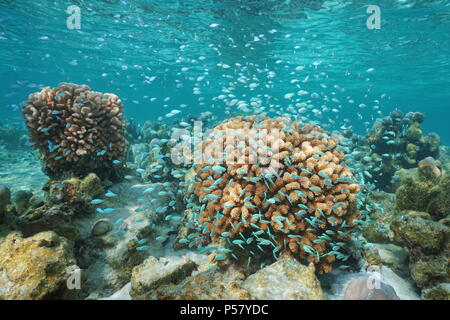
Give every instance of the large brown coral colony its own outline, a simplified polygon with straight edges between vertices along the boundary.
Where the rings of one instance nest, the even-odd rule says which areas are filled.
[[[244,250],[244,246],[252,244],[256,250],[265,251],[263,247],[269,247],[276,259],[281,252],[289,252],[301,260],[305,259],[316,264],[317,273],[326,273],[332,270],[331,264],[337,259],[345,260],[346,256],[339,251],[360,220],[355,203],[355,196],[359,191],[359,185],[352,182],[353,175],[342,163],[344,155],[339,149],[337,141],[317,126],[291,121],[287,118],[270,118],[253,116],[248,118],[240,117],[233,118],[215,128],[212,133],[202,144],[203,163],[195,165],[196,176],[192,188],[201,205],[193,208],[192,221],[196,221],[196,230],[200,232],[188,236],[189,241],[204,243],[209,241],[218,242],[225,241],[242,249],[240,253],[221,249],[217,250],[216,261],[229,259],[228,252],[235,260],[239,254],[248,253],[248,262],[256,252],[250,250]]]
[[[124,135],[125,125],[122,102],[116,95],[91,91],[87,85],[78,85],[70,83],[60,83],[56,88],[44,87],[42,91],[31,94],[27,103],[23,107],[23,112],[30,135],[30,140],[34,145],[34,149],[39,149],[45,172],[52,177],[60,177],[68,172],[79,176],[94,172],[101,176],[105,176],[107,171],[111,171],[112,161],[117,159],[122,160],[125,154],[126,142]]]

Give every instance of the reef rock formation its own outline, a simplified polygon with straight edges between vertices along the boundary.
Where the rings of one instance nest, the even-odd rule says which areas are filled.
[[[418,217],[406,214],[395,219],[391,226],[398,239],[403,242],[420,249],[424,252],[428,253],[439,252],[446,240],[446,237],[449,233],[450,229],[440,223]]]
[[[432,158],[427,158],[419,162],[418,169],[406,170],[400,170],[398,173],[400,177],[400,185],[396,192],[398,209],[407,210],[423,211],[428,213],[436,220],[444,218],[450,215],[450,175],[440,170],[440,163]]]
[[[246,272],[232,265],[225,270],[211,270],[209,263],[199,265],[197,270],[194,270],[195,266],[190,259],[182,258],[169,264],[163,257],[159,260],[152,258],[147,259],[145,263],[133,269],[132,290],[132,296],[136,299],[185,299],[189,300],[206,299],[225,299],[229,300],[244,299],[267,299],[280,300],[285,299],[308,300],[317,300],[326,298],[316,277],[314,265],[304,266],[291,257],[283,255],[278,261],[261,269],[250,276],[246,276]]]
[[[49,181],[43,189],[47,191],[45,203],[38,207],[32,207],[19,216],[16,222],[18,228],[27,236],[35,234],[39,232],[51,230],[72,240],[78,239],[78,232],[77,228],[73,223],[73,219],[94,211],[92,204],[90,202],[94,196],[102,194],[104,192],[102,184],[99,177],[92,173],[87,176],[83,179],[73,178],[61,181]]]
[[[53,232],[46,232],[37,234],[29,238],[23,238],[18,232],[12,232],[0,241],[0,300],[4,299],[11,300],[26,300],[59,299],[66,297],[71,297],[74,293],[69,291],[67,287],[67,280],[70,275],[70,271],[68,268],[75,264],[71,248],[67,241],[63,238],[58,236]]]
[[[168,261],[160,261],[154,257],[150,257],[144,261],[141,265],[135,267],[132,272],[131,285],[131,296],[136,299],[140,299],[146,294],[163,284],[172,283],[178,283],[183,279],[190,275],[196,268],[197,264],[189,259],[185,258],[179,260],[170,262]]]
[[[99,177],[113,179],[117,178],[117,166],[113,165],[113,160],[121,160],[125,157],[126,143],[124,136],[126,124],[124,120],[122,101],[115,95],[92,91],[88,86],[69,83],[61,83],[55,88],[46,87],[39,92],[31,94],[27,102],[23,107],[23,113],[33,147],[39,150],[44,172],[52,178],[59,178],[71,176],[84,176],[91,172],[96,173]]]
[[[326,297],[315,274],[315,269],[312,263],[308,266],[304,266],[297,261],[287,257],[283,257],[271,265],[264,268],[249,276],[242,284],[242,288],[248,290],[251,299],[264,300],[324,300]]]
[[[425,299],[433,299],[445,294],[445,284],[450,281],[450,228],[447,223],[450,215],[450,176],[441,167],[440,163],[432,158],[427,158],[419,162],[418,168],[399,171],[400,181],[400,186],[397,190],[397,206],[403,213],[396,217],[390,226],[395,235],[395,240],[406,245],[409,251],[410,260],[409,267],[412,278],[418,287],[422,289],[422,294]]]
[[[429,300],[450,300],[450,283],[440,283],[434,287],[426,289],[423,292],[423,298]]]
[[[194,231],[188,237],[177,241],[197,245],[202,245],[211,242],[224,244],[230,249],[219,249],[214,261],[220,262],[229,259],[236,259],[247,263],[259,253],[277,257],[281,252],[289,252],[301,260],[305,259],[315,264],[318,273],[326,273],[332,270],[331,264],[337,259],[343,260],[348,257],[339,251],[356,227],[360,216],[354,203],[360,186],[352,181],[353,174],[342,163],[344,155],[338,148],[338,141],[316,126],[291,121],[287,118],[269,118],[252,116],[247,118],[241,117],[232,118],[216,127],[208,138],[202,142],[203,161],[195,166],[195,176],[191,188],[196,197],[191,201],[192,212],[189,223]],[[201,205],[194,205],[197,199]]]
[[[440,139],[438,135],[434,133],[424,136],[419,125],[424,121],[425,117],[422,113],[418,113],[410,112],[405,115],[397,109],[388,116],[376,121],[373,127],[367,136],[367,142],[370,148],[366,157],[367,166],[371,168],[370,172],[377,186],[384,191],[392,191],[393,178],[396,171],[402,168],[412,168],[417,166],[419,161],[427,157],[437,157],[439,153]]]
[[[441,283],[450,281],[450,229],[441,223],[415,216],[406,214],[399,217],[392,223],[391,228],[395,233],[397,241],[402,242],[408,247],[410,259],[409,266],[411,277],[419,288],[425,289]]]

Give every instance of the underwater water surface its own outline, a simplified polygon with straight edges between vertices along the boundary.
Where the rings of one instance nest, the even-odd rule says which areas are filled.
[[[234,281],[240,277],[224,267],[223,261],[236,260],[246,276],[237,293],[223,294],[220,299],[339,299],[365,295],[355,278],[366,276],[368,267],[381,264],[386,286],[376,293],[381,299],[449,299],[449,246],[442,239],[428,246],[416,242],[412,230],[446,237],[449,231],[448,174],[450,167],[450,1],[443,0],[143,0],[0,0],[0,252],[12,253],[1,241],[13,236],[26,243],[28,237],[54,237],[38,232],[55,231],[56,236],[78,242],[72,254],[58,247],[62,268],[74,264],[87,272],[81,293],[56,298],[127,299],[164,297],[186,299],[189,288],[173,286],[146,291],[146,274],[159,270],[182,277],[198,269],[199,275],[184,281],[193,286],[205,276],[215,289],[221,280]],[[238,167],[217,161],[209,165],[176,164],[170,160],[172,133],[179,129],[195,133],[194,120],[203,121],[203,130],[216,128],[206,145],[222,140],[228,128],[276,128],[281,130],[283,142],[282,175],[265,173],[261,165]],[[306,284],[296,282],[283,293],[278,282],[261,290],[259,278],[305,266],[281,259],[281,252],[288,251],[315,265],[317,276],[303,297],[295,288]],[[32,285],[19,281],[0,282],[0,299],[54,298],[52,288],[33,296]],[[446,270],[419,273],[418,250]],[[78,109],[71,100],[81,92]],[[0,255],[0,270],[9,270]],[[23,238],[7,233],[19,229]],[[210,299],[215,297],[198,294],[197,299]],[[265,150],[275,147],[271,144],[260,147]],[[272,123],[263,117],[277,118]],[[206,258],[214,250],[214,258]]]
[[[126,105],[126,115],[140,121],[157,118],[182,105],[184,114],[208,111],[221,115],[226,106],[218,97],[226,90],[248,103],[252,97],[260,97],[261,105],[268,109],[270,105],[286,106],[290,101],[283,98],[286,93],[304,90],[338,98],[340,102],[327,104],[329,108],[341,105],[338,122],[349,119],[351,124],[361,130],[364,122],[379,116],[372,108],[377,105],[383,114],[397,108],[405,112],[422,111],[427,115],[426,130],[439,132],[444,141],[449,141],[447,126],[450,64],[449,5],[447,1],[375,1],[381,9],[381,30],[369,30],[365,24],[369,16],[365,11],[372,2],[362,1],[229,1],[1,1],[1,8],[1,115],[3,119],[18,117],[19,111],[14,106],[25,100],[28,94],[43,86],[55,85],[60,82],[86,83],[98,91],[118,93]],[[75,4],[81,8],[81,30],[69,30],[66,25],[67,7]],[[326,103],[320,98],[315,101],[317,108]],[[336,84],[346,92],[335,90]]]

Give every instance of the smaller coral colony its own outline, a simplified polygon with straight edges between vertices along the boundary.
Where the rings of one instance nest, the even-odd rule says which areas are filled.
[[[448,280],[448,217],[450,213],[449,178],[439,161],[432,158],[438,156],[440,143],[437,135],[422,136],[420,124],[425,119],[421,113],[403,114],[395,110],[390,116],[377,121],[366,138],[344,131],[340,134],[326,132],[317,125],[294,121],[286,117],[271,118],[263,116],[236,116],[214,126],[211,134],[199,143],[200,150],[208,152],[202,163],[178,166],[167,159],[171,144],[169,133],[162,124],[152,129],[152,136],[168,134],[160,145],[150,144],[146,169],[140,169],[151,182],[178,183],[178,204],[173,201],[155,210],[166,214],[172,207],[184,213],[176,230],[175,249],[184,248],[209,255],[209,271],[223,270],[229,266],[256,271],[283,257],[289,257],[288,263],[312,264],[317,275],[329,273],[335,268],[350,269],[356,263],[355,252],[362,252],[368,262],[375,265],[380,263],[369,242],[406,244],[410,255],[408,272],[425,295],[432,296],[435,288]],[[135,171],[127,166],[127,156],[137,161],[139,155],[129,149],[125,136],[132,140],[135,135],[124,119],[122,102],[116,95],[95,92],[85,85],[62,83],[58,87],[31,94],[22,109],[33,148],[38,150],[43,171],[51,178],[44,188],[47,193],[46,201],[36,205],[25,214],[9,204],[9,190],[0,187],[2,213],[19,215],[19,219],[5,219],[28,236],[50,229],[65,236],[68,231],[63,225],[81,212],[116,210],[97,208],[104,200],[95,198],[114,183],[128,179]],[[403,214],[385,215],[383,204],[387,199],[377,193],[380,189],[388,192],[397,191],[388,200],[395,205],[392,210]],[[227,143],[231,131],[238,143]],[[137,250],[148,249],[143,240]],[[117,197],[109,190],[105,197]],[[175,219],[173,215],[167,215],[166,220]]]
[[[114,159],[123,160],[126,149],[126,142],[124,137],[125,127],[122,102],[115,94],[105,94],[91,91],[87,85],[81,86],[68,83],[61,83],[59,87],[53,89],[48,87],[37,93],[31,94],[27,104],[23,108],[23,113],[30,135],[30,141],[34,144],[32,147],[39,150],[41,158],[44,162],[43,170],[51,177],[63,177],[71,174],[78,175],[85,175],[90,172],[106,177],[112,175]],[[95,169],[91,166],[99,165]]]

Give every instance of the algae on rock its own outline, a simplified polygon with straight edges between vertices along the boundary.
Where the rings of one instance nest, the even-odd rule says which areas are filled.
[[[28,300],[33,299],[57,299],[73,297],[75,293],[70,291],[67,287],[67,280],[70,275],[67,269],[76,263],[72,253],[72,249],[68,241],[53,232],[46,232],[40,233],[28,238],[23,238],[19,232],[11,232],[7,236],[0,240],[0,279],[0,299]]]

